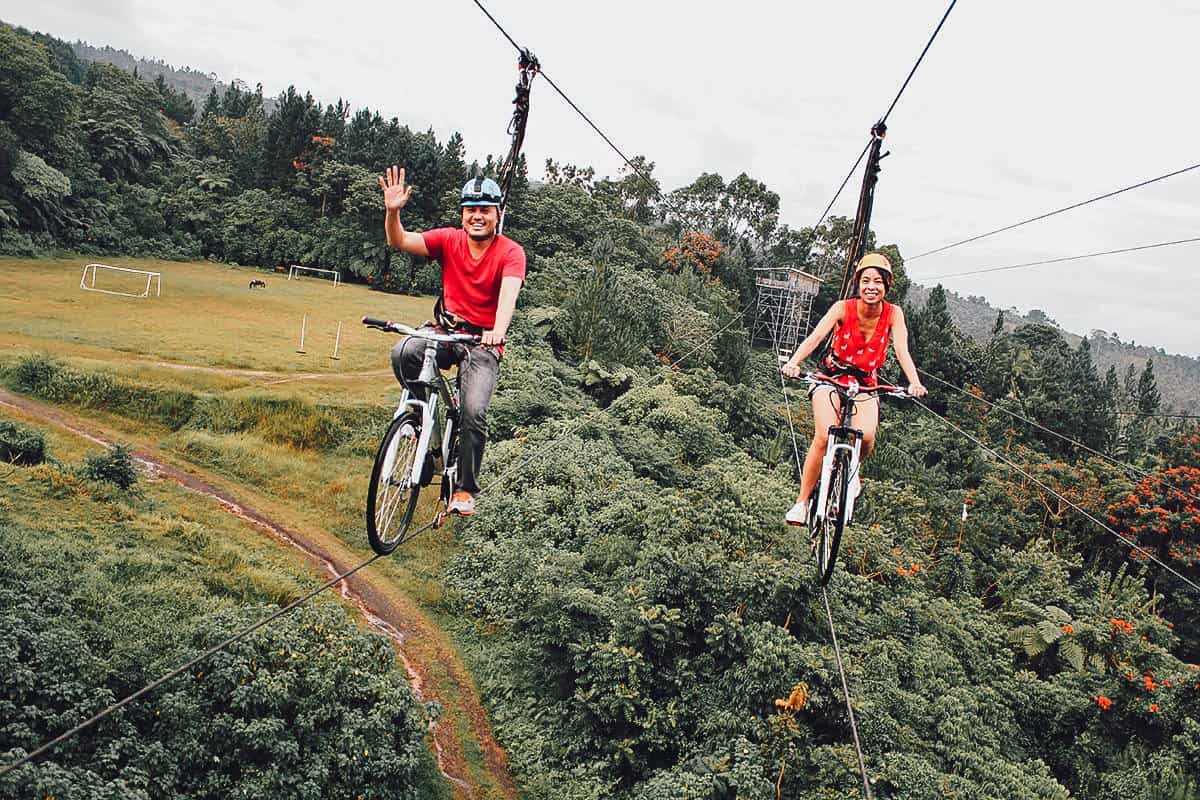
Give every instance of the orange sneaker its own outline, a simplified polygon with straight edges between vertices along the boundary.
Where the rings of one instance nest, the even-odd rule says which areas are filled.
[[[464,491],[458,491],[453,493],[447,507],[448,513],[456,513],[462,516],[471,516],[474,512],[474,496],[468,492]]]

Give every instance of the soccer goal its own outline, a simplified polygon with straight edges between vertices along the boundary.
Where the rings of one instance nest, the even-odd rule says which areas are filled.
[[[80,286],[83,290],[114,295],[141,298],[149,297],[152,289],[156,297],[161,296],[161,273],[152,271],[134,269],[95,263],[85,265],[81,277]],[[122,280],[104,280],[123,277],[121,275],[112,275],[113,272],[135,277],[129,277]],[[99,288],[97,285],[98,273],[104,275]],[[140,282],[143,275],[145,279],[144,287]],[[135,291],[140,286],[141,292]]]
[[[341,279],[340,271],[295,265],[289,267],[289,275],[288,280],[297,279],[304,273],[315,273],[329,277],[335,286],[340,285]]]

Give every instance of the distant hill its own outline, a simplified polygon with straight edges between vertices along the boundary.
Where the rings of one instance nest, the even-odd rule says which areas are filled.
[[[1156,380],[1164,402],[1164,410],[1186,413],[1200,413],[1200,359],[1178,354],[1168,354],[1163,349],[1123,342],[1113,334],[1095,329],[1087,335],[1099,372],[1104,373],[1111,364],[1116,366],[1118,375],[1123,376],[1130,363],[1140,372],[1147,359],[1153,358]],[[1000,310],[978,296],[963,296],[946,289],[948,310],[959,329],[977,341],[984,342],[988,340]],[[1057,326],[1072,345],[1078,345],[1081,335],[1064,330],[1042,312],[1036,310],[1023,314],[1016,308],[1004,309],[1004,328],[1010,331],[1023,324],[1042,323]],[[908,300],[918,307],[926,302],[930,289],[913,283],[908,292]]]
[[[189,66],[178,68],[158,59],[150,59],[137,57],[124,50],[115,49],[109,46],[97,47],[82,41],[76,41],[71,46],[77,58],[83,61],[110,64],[130,72],[136,69],[139,76],[151,81],[161,74],[169,86],[186,94],[195,104],[198,111],[203,108],[205,100],[214,86],[221,95],[230,85],[218,79],[216,73],[205,73]],[[274,106],[274,99],[264,97],[264,111],[269,114]],[[248,88],[244,82],[235,80],[243,88]]]

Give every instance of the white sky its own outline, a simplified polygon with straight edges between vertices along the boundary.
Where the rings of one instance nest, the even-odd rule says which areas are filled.
[[[985,2],[960,1],[892,117],[873,221],[880,240],[913,254],[1200,161],[1191,139],[1200,124],[1192,83],[1200,5],[1180,0],[1080,0]],[[702,171],[717,171],[728,180],[744,170],[781,195],[781,218],[795,228],[813,223],[859,152],[872,123],[885,109],[946,6],[945,0],[714,4],[612,0],[606,3],[484,0],[509,33],[536,52],[548,74],[629,154],[646,154],[666,190],[689,182]],[[31,3],[0,0],[0,19],[72,40],[78,38],[255,84],[274,94],[291,83],[328,103],[342,97],[418,128],[433,127],[440,139],[461,130],[471,156],[503,152],[515,73],[515,53],[470,0],[376,3],[101,0]],[[946,281],[959,293],[984,295],[996,305],[1043,309],[1067,328],[1083,334],[1096,327],[1174,352],[1200,355],[1195,288],[1200,244]],[[910,264],[913,278],[1199,236],[1192,205],[1200,190],[1199,170],[1118,198]],[[535,178],[545,158],[595,166],[598,174],[617,174],[621,162],[545,84],[537,83],[526,149]],[[857,176],[834,212],[852,216],[857,193]]]

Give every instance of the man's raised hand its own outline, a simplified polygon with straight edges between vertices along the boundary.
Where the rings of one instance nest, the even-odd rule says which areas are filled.
[[[406,185],[405,178],[405,170],[394,165],[386,169],[385,176],[379,177],[379,183],[384,194],[385,207],[388,212],[398,211],[406,205],[412,193],[412,186]]]

